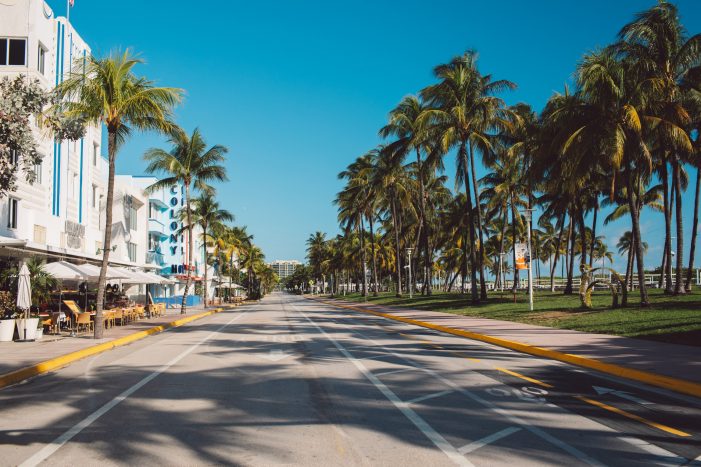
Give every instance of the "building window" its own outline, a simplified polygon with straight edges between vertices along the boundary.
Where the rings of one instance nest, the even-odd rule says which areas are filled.
[[[92,159],[93,163],[93,166],[97,166],[98,164],[99,149],[99,145],[96,143],[94,143],[93,146],[93,155]]]
[[[39,184],[43,183],[42,182],[42,164],[41,162],[39,163],[34,165],[34,183]]]
[[[104,204],[104,196],[100,194],[99,198],[98,211],[98,228],[103,231],[103,212],[102,207]]]
[[[97,196],[98,190],[97,186],[93,184],[92,187],[92,195],[91,199],[92,205],[93,208],[97,208]]]
[[[8,198],[8,228],[16,229],[18,225],[18,208],[19,200],[12,198]]]
[[[34,228],[33,239],[35,243],[42,244],[46,244],[46,227],[34,224]]]
[[[125,213],[126,227],[127,231],[132,230],[137,232],[137,211],[133,204],[133,199],[131,195],[126,195],[124,199],[125,209]]]
[[[136,262],[136,258],[137,246],[135,243],[129,242],[128,241],[127,246],[127,247],[129,259],[131,262]]]
[[[11,165],[16,166],[18,164],[19,160],[19,154],[17,150],[13,149],[11,149],[10,152],[10,163]]]
[[[0,38],[0,65],[26,66],[26,38]]]
[[[39,72],[43,75],[45,74],[45,68],[47,49],[40,43],[39,42],[38,49],[38,55],[37,68]]]
[[[78,195],[78,185],[79,185],[78,181],[78,177],[77,173],[73,173],[72,178],[72,191],[71,189],[73,199],[77,199]]]

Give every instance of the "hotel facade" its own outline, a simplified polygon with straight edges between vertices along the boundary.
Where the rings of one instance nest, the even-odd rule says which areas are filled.
[[[83,138],[77,141],[59,141],[49,137],[37,127],[33,128],[38,153],[42,156],[42,162],[35,167],[36,181],[29,184],[18,169],[16,190],[0,199],[0,259],[25,259],[30,256],[43,256],[47,261],[62,260],[78,263],[90,262],[97,265],[101,261],[104,236],[108,164],[103,154],[101,126],[89,126]],[[182,226],[176,212],[184,206],[184,195],[180,184],[149,194],[145,189],[158,180],[154,177],[116,175],[111,232],[113,250],[110,254],[110,264],[136,270],[155,272],[173,281],[167,285],[157,285],[149,289],[155,301],[168,301],[174,304],[181,298],[187,269],[188,236],[176,233]],[[28,80],[37,80],[45,90],[50,90],[66,79],[72,64],[87,59],[91,52],[90,47],[64,17],[56,17],[44,0],[4,0],[0,6],[0,79],[26,75]],[[195,232],[194,264],[190,266],[191,276],[199,279],[204,273],[203,252],[199,232]],[[144,298],[145,286],[134,286],[129,289],[130,296]],[[188,303],[194,305],[200,302],[191,285]],[[210,284],[209,297],[213,291]]]

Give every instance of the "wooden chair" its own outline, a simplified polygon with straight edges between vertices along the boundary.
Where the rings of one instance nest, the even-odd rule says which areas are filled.
[[[76,322],[77,330],[79,333],[82,329],[87,332],[91,331],[93,328],[93,323],[90,313],[79,313]]]

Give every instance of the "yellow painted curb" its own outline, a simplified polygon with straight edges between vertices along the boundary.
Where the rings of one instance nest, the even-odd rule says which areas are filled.
[[[561,352],[505,339],[421,321],[353,306],[335,303],[309,297],[304,297],[329,305],[370,314],[454,335],[484,342],[525,353],[559,361],[591,369],[623,378],[642,382],[654,386],[701,398],[701,384],[657,374],[606,363],[590,358]]]
[[[230,309],[230,307],[218,308],[176,320],[106,342],[82,349],[26,367],[1,375],[0,376],[0,389],[20,382],[32,377],[63,367],[78,360],[110,350],[114,348],[123,346],[169,329],[181,326],[190,322]]]

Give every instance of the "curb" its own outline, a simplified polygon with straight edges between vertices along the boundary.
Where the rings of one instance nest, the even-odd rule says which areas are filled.
[[[561,352],[505,339],[421,321],[353,306],[335,303],[315,298],[304,297],[308,299],[333,306],[374,315],[454,335],[484,342],[520,352],[563,362],[609,374],[622,378],[637,381],[676,392],[701,398],[701,384],[644,371],[607,363],[590,358]]]
[[[0,375],[0,389],[13,385],[28,379],[68,365],[76,361],[119,347],[124,346],[147,337],[164,331],[168,329],[179,327],[190,322],[227,310],[232,309],[232,307],[218,308],[176,320],[115,339],[111,341],[95,345],[66,354]]]

